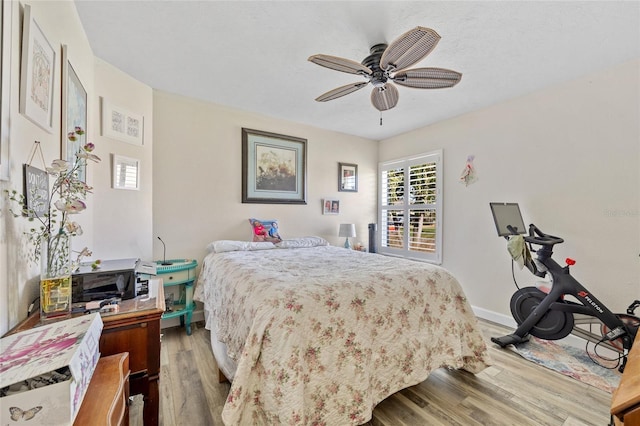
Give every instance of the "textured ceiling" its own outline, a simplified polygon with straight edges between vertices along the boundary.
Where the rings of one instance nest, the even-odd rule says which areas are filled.
[[[469,1],[389,1],[377,2],[355,1],[127,1],[75,0],[79,15],[95,55],[153,88],[232,107],[375,140],[380,140],[563,82],[640,57],[640,2],[636,1],[532,1]],[[415,89],[397,86],[400,98],[397,107],[383,113],[383,126],[379,125],[380,113],[370,103],[371,86],[330,102],[322,103],[314,101],[317,96],[336,87],[364,80],[360,77],[327,69],[306,61],[310,55],[319,53],[342,57],[361,62],[374,44],[388,43],[416,25],[435,29],[442,38],[433,52],[413,67],[438,67],[452,69],[462,73],[462,81],[453,88],[433,90]]]

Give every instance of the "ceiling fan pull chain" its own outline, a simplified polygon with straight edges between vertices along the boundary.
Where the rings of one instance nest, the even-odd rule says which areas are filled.
[[[380,126],[382,126],[382,111],[380,111]]]

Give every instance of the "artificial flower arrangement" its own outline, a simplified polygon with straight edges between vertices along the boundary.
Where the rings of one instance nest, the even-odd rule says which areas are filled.
[[[32,227],[24,233],[34,248],[28,259],[37,263],[40,259],[43,269],[54,274],[69,274],[78,267],[81,259],[92,254],[86,247],[79,252],[76,260],[72,263],[69,257],[70,249],[69,237],[82,235],[82,229],[80,225],[71,219],[72,215],[77,214],[86,209],[85,198],[94,189],[79,178],[79,171],[86,166],[87,161],[99,162],[100,158],[92,153],[95,148],[94,143],[85,143],[76,154],[77,160],[74,164],[64,160],[54,160],[46,170],[49,175],[55,178],[51,192],[46,200],[36,199],[35,202],[45,205],[47,212],[38,216],[33,208],[27,206],[25,195],[21,194],[14,190],[6,191],[9,199],[18,203],[21,207],[20,212],[11,211],[14,217],[27,216],[30,222],[39,222],[39,226]],[[86,133],[81,127],[76,127],[74,131],[69,133],[67,137],[71,141],[76,141]],[[95,261],[92,266],[95,269],[99,267],[100,261]]]

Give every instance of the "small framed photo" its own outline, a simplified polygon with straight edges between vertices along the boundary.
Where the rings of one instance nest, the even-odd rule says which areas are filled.
[[[358,166],[355,164],[339,163],[338,191],[345,192],[358,192],[358,179],[357,172]]]
[[[323,214],[328,215],[336,215],[340,213],[340,201],[336,199],[324,199],[323,202]]]
[[[56,65],[56,52],[35,20],[32,14],[30,5],[25,4],[24,13],[21,74],[20,83],[20,101],[19,105],[20,113],[49,133],[53,133],[53,124],[54,72]]]
[[[122,156],[116,154],[112,154],[113,166],[113,175],[112,177],[113,181],[112,185],[114,189],[135,190],[139,190],[140,177],[139,160]]]
[[[128,111],[121,107],[113,104],[104,98],[102,98],[102,135],[136,145],[143,146],[144,120],[143,115]]]

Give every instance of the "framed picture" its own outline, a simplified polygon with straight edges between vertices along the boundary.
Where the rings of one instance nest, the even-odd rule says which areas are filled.
[[[11,46],[10,44],[12,23],[11,19],[12,13],[12,6],[14,2],[5,0],[1,0],[0,7],[0,180],[9,180],[9,114],[10,92],[10,75],[11,71],[10,60],[10,54]]]
[[[135,190],[139,190],[140,186],[140,172],[139,168],[140,164],[139,160],[122,156],[116,154],[112,154],[113,169],[112,174],[112,185],[114,189]]]
[[[358,186],[357,165],[355,164],[339,163],[338,190],[344,192],[357,192]]]
[[[332,214],[335,215],[339,214],[340,210],[340,201],[336,199],[323,199],[323,214],[328,215]]]
[[[68,161],[71,165],[75,165],[78,160],[76,156],[86,142],[87,126],[87,93],[68,59],[68,49],[66,45],[62,45],[62,98],[61,143],[61,159]],[[78,137],[75,141],[69,140],[68,135],[74,132],[76,127],[80,127],[85,131],[85,136]],[[78,168],[78,176],[81,181],[86,181],[86,172],[85,167]]]
[[[24,164],[24,187],[25,207],[29,212],[28,217],[42,217],[49,212],[49,181],[47,172],[27,164]]]
[[[242,203],[251,203],[306,204],[306,151],[307,139],[242,128]]]
[[[102,98],[102,135],[133,144],[142,146],[143,142],[144,122],[143,115],[128,111],[121,107],[115,105],[104,98]]]
[[[56,64],[56,53],[32,15],[30,5],[24,4],[24,13],[20,91],[20,113],[48,132],[53,133],[53,106],[54,84],[54,71]]]

